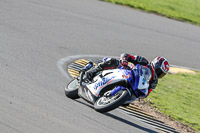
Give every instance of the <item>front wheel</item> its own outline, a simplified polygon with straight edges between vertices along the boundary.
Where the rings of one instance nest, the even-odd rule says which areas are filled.
[[[130,96],[127,90],[120,90],[118,93],[113,96],[108,96],[110,97],[104,96],[100,97],[95,103],[94,105],[94,109],[97,111],[102,113],[110,111],[118,107],[124,103]]]
[[[65,88],[65,95],[70,98],[72,99],[76,99],[79,98],[78,92],[79,84],[77,79],[75,79],[71,81]]]

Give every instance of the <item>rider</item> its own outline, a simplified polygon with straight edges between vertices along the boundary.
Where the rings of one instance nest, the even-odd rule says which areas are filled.
[[[161,78],[166,75],[169,70],[169,64],[167,60],[163,57],[160,56],[155,58],[152,62],[148,62],[148,60],[141,56],[133,56],[129,54],[125,53],[123,54],[121,54],[120,60],[118,60],[114,58],[109,58],[101,63],[98,64],[97,67],[93,69],[88,71],[86,75],[89,80],[92,80],[96,73],[100,71],[110,69],[114,69],[120,66],[122,66],[125,68],[127,68],[129,62],[133,63],[134,65],[138,64],[149,67],[152,73],[152,76],[149,82],[148,94],[145,96],[148,96],[151,91],[155,89],[158,83],[158,78]]]

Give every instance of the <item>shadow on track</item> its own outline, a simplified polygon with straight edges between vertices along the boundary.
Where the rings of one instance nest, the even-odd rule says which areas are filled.
[[[144,131],[150,133],[159,133],[155,131],[141,126],[136,124],[132,122],[122,118],[118,116],[114,115],[110,113],[105,113],[103,114],[114,119],[122,122],[129,125]]]
[[[95,108],[91,105],[91,104],[83,102],[84,101],[74,100],[75,101],[79,103],[87,106],[93,109]]]
[[[159,133],[155,131],[141,126],[137,124],[127,120],[120,117],[107,112],[108,113],[102,113],[102,114],[112,118],[119,121],[134,127],[149,133]],[[77,102],[84,105],[88,106],[89,108],[94,109],[93,105],[83,102],[84,101],[74,100]]]

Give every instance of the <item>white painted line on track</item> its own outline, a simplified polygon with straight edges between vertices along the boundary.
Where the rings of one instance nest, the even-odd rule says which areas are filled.
[[[200,69],[187,67],[175,65],[170,65],[171,67],[175,67],[179,68],[192,70],[195,71],[200,71]]]

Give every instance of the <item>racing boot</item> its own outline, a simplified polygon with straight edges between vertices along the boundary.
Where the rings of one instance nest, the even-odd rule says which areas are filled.
[[[95,69],[90,70],[86,73],[87,79],[88,77],[88,80],[92,81],[92,80],[97,72],[98,72],[102,70],[102,68],[98,66],[99,67],[93,68]]]
[[[79,73],[80,74],[82,72],[85,74],[86,71],[90,70],[93,66],[93,62],[88,62],[85,66],[85,67],[80,70]]]
[[[86,71],[90,70],[93,66],[93,62],[88,62],[84,68],[85,72]]]

